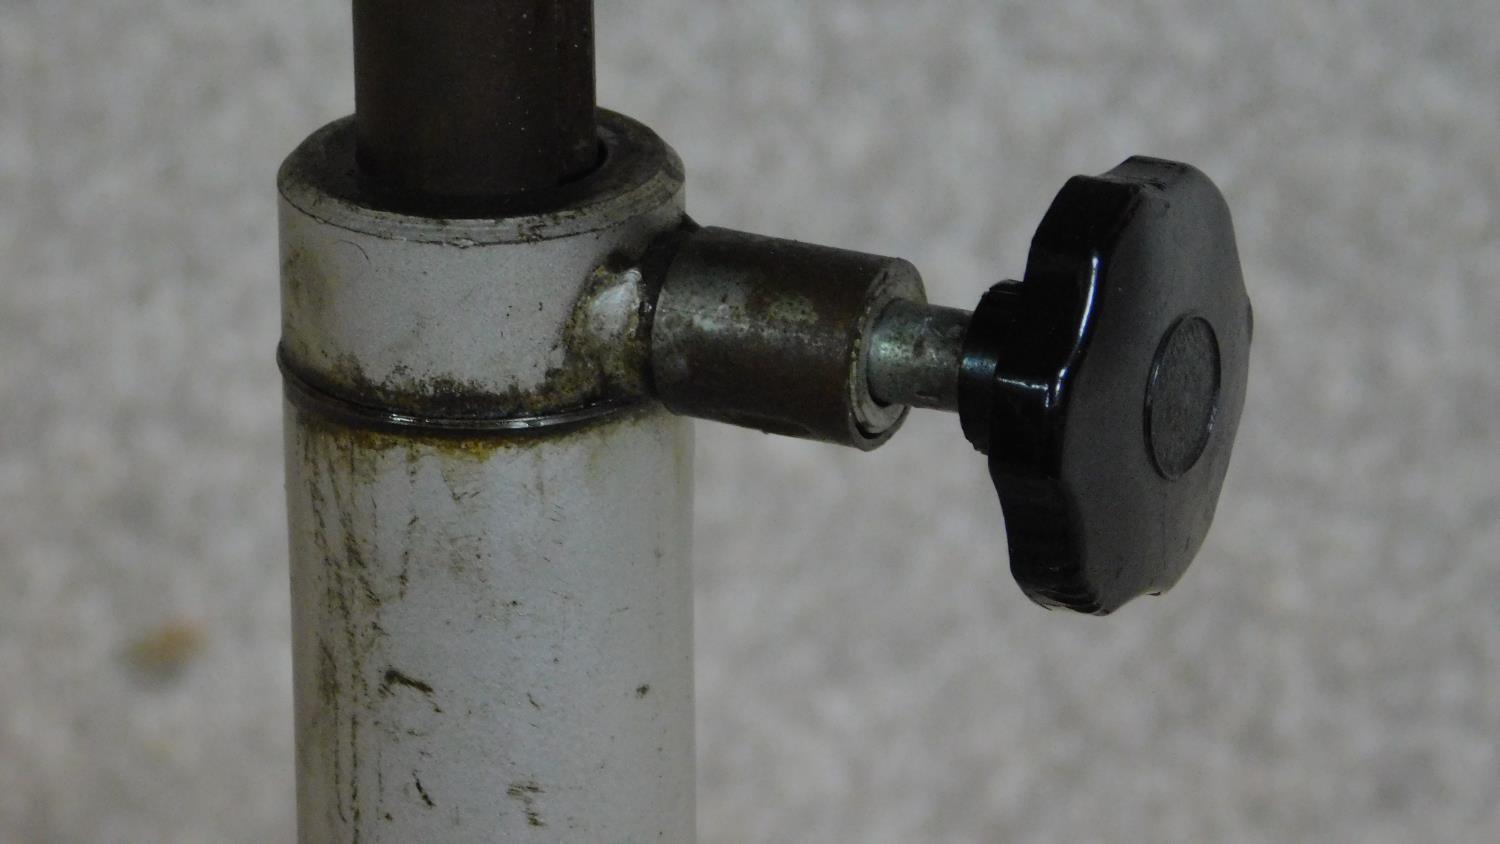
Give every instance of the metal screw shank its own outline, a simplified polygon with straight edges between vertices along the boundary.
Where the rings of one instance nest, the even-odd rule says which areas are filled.
[[[968,311],[904,300],[892,303],[880,314],[870,335],[866,359],[866,369],[870,392],[879,401],[888,405],[905,405],[956,412],[958,407],[958,384],[963,355],[963,343],[971,315]]]

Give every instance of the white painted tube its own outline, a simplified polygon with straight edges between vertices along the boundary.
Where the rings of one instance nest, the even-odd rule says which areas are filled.
[[[305,842],[692,841],[694,826],[690,422],[651,409],[562,434],[470,442],[372,433],[306,417],[293,408],[287,419],[287,482],[291,531],[299,828]]]
[[[691,565],[691,425],[643,395],[646,304],[639,265],[650,242],[682,221],[681,163],[648,129],[603,112],[600,130],[610,161],[553,213],[488,220],[429,220],[383,209],[352,180],[352,125],[344,120],[314,134],[288,161],[281,174],[283,334],[280,360],[287,375],[286,466],[290,534],[299,835],[302,842],[692,842],[695,836]]]

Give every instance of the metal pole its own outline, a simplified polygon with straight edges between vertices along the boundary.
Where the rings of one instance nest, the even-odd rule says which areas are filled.
[[[585,174],[599,163],[601,152],[596,130],[592,0],[356,0],[353,4],[356,106],[360,162],[368,174],[392,191],[449,201],[474,202],[528,192],[545,191]]]
[[[684,221],[681,161],[646,127],[593,107],[589,3],[356,0],[360,114],[315,132],[288,160],[280,173],[283,330],[280,358],[287,384],[286,461],[291,558],[299,836],[303,842],[692,841],[695,833],[691,569],[692,426],[647,397],[649,291],[641,268],[651,243]]]
[[[299,835],[303,842],[693,841],[694,785],[690,567],[691,423],[651,410],[565,435],[462,440],[371,433],[295,407],[287,416],[287,466],[292,550]]]

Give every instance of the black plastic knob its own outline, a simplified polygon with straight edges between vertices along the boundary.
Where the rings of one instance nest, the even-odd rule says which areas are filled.
[[[1005,517],[1012,572],[1025,593],[1039,604],[1103,615],[1141,594],[1159,594],[1173,585],[1193,560],[1211,525],[1244,404],[1252,323],[1228,207],[1214,183],[1192,166],[1137,156],[1099,177],[1073,177],[1058,194],[1033,238],[1024,281],[999,283],[984,295],[966,333],[958,402],[965,435],[987,458]]]

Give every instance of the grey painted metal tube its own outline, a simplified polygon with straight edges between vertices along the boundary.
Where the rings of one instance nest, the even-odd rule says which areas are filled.
[[[644,395],[641,258],[655,238],[682,223],[681,162],[645,127],[604,112],[600,136],[610,147],[609,164],[580,184],[554,213],[483,220],[435,220],[384,210],[351,177],[355,130],[347,119],[314,134],[289,158],[280,175],[283,327],[281,361],[287,378],[286,457],[293,628],[298,827],[303,842],[693,841],[695,823],[691,579],[692,427]]]

